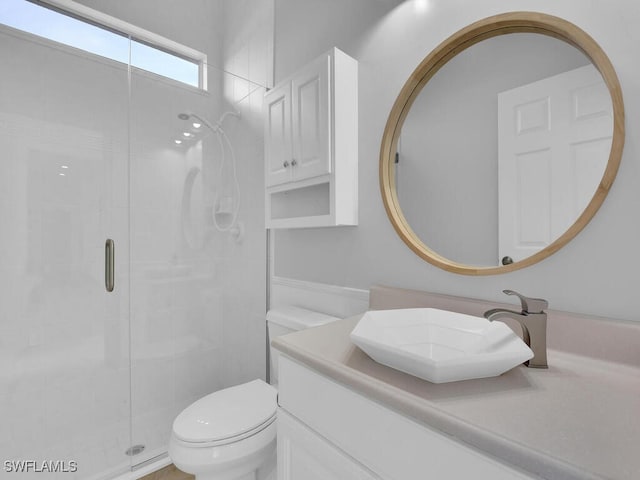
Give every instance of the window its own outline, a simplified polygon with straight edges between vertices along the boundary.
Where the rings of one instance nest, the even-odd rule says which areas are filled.
[[[131,47],[131,62],[132,66],[183,82],[184,83],[197,87],[199,86],[199,73],[201,66],[199,63],[179,57],[174,54],[154,47],[136,40],[132,38]]]
[[[52,8],[26,0],[0,0],[0,23],[57,42],[126,64],[130,62],[132,66],[206,90],[205,55],[187,47],[104,14],[67,0],[51,0],[47,2]],[[64,4],[65,12],[56,8]]]

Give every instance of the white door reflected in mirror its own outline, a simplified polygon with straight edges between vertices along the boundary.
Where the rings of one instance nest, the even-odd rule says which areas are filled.
[[[500,263],[505,256],[516,262],[540,251],[565,232],[588,205],[605,171],[612,140],[613,124],[613,113],[608,91],[600,74],[592,64],[582,67],[498,94],[499,255]]]

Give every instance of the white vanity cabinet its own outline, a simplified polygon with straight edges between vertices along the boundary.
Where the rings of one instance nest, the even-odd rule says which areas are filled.
[[[266,93],[264,105],[266,228],[286,228],[357,224],[357,160],[358,154],[357,61],[335,48],[299,70]]]
[[[282,409],[279,409],[277,414],[278,428],[278,480],[328,480],[332,479],[351,480],[379,480],[379,477],[371,473],[367,469],[340,450]]]
[[[532,480],[536,478],[519,471],[443,434],[394,411],[292,360],[285,355],[280,355],[279,361],[278,464],[278,480],[360,480],[364,479],[405,480],[413,479],[456,480]]]

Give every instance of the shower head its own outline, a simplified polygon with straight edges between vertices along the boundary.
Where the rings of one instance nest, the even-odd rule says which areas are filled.
[[[212,132],[217,132],[222,129],[222,124],[227,116],[232,116],[240,119],[240,114],[235,111],[228,111],[223,113],[217,123],[213,124],[206,119],[194,113],[180,113],[177,115],[179,119],[184,120],[194,119],[208,127]]]
[[[184,120],[194,119],[208,127],[211,130],[215,132],[219,128],[219,124],[213,125],[206,119],[196,114],[192,113],[181,113],[177,115],[179,119]]]

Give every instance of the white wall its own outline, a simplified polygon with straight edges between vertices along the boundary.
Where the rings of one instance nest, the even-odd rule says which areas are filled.
[[[635,221],[640,205],[638,143],[633,133],[640,122],[640,110],[634,100],[640,92],[640,72],[637,68],[636,46],[640,41],[640,32],[636,27],[640,19],[640,8],[635,0],[617,0],[609,2],[584,2],[580,0],[515,0],[506,4],[501,0],[485,0],[474,2],[459,0],[406,1],[393,10],[388,2],[367,0],[276,0],[275,75],[276,81],[334,45],[359,60],[359,151],[360,222],[358,227],[280,231],[275,234],[275,275],[367,289],[373,282],[485,299],[504,300],[501,289],[511,288],[529,295],[548,298],[551,308],[640,321],[636,306],[629,300],[637,295],[635,275],[640,266],[640,253],[636,247],[640,232],[640,222]],[[380,141],[389,111],[405,80],[423,57],[447,37],[470,23],[507,10],[534,10],[562,17],[578,25],[593,37],[607,53],[618,73],[626,101],[627,135],[624,154],[617,179],[599,212],[581,234],[559,252],[539,264],[510,274],[486,277],[467,277],[442,271],[422,261],[406,247],[394,232],[383,209],[378,186],[378,161]]]

